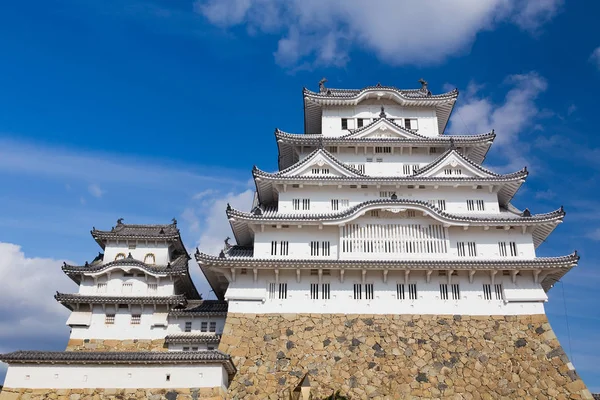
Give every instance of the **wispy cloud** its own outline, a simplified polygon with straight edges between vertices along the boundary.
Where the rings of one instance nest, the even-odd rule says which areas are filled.
[[[99,185],[95,184],[90,184],[88,187],[88,192],[93,196],[97,198],[101,198],[104,193],[104,192],[100,187]]]
[[[480,32],[494,29],[499,22],[509,21],[529,33],[539,34],[542,26],[553,18],[560,10],[561,0],[540,0],[533,2],[523,2],[515,0],[472,1],[466,0],[452,1],[420,2],[418,6],[408,0],[382,0],[374,4],[358,0],[335,1],[331,0],[295,0],[284,2],[273,0],[197,0],[194,8],[210,22],[223,28],[244,25],[252,36],[261,33],[279,37],[277,48],[274,53],[275,60],[284,67],[299,68],[311,68],[319,66],[343,66],[348,62],[351,49],[356,46],[375,53],[380,60],[394,65],[438,63],[450,56],[467,51]],[[423,29],[424,25],[429,27],[433,21],[436,29]],[[410,40],[390,40],[390,38],[410,38]]]
[[[600,71],[600,46],[595,49],[594,50],[590,56],[590,60]]]

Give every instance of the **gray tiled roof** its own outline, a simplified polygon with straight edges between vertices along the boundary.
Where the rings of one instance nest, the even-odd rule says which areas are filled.
[[[215,344],[220,342],[221,336],[213,333],[209,334],[205,333],[197,333],[183,332],[181,333],[166,335],[165,340],[166,343],[206,343]]]
[[[235,368],[231,360],[230,356],[217,350],[209,350],[203,351],[182,352],[178,351],[166,352],[91,352],[69,351],[60,352],[44,351],[17,351],[10,353],[0,354],[0,360],[10,364],[24,363],[47,364],[59,364],[63,363],[74,364],[84,363],[111,364],[132,364],[139,363],[143,364],[154,363],[172,364],[217,363],[222,363],[230,374],[235,373]]]
[[[189,301],[185,308],[175,308],[169,312],[169,316],[199,316],[203,315],[210,316],[226,316],[228,309],[228,302],[217,300],[203,300],[201,301]]]
[[[186,296],[182,295],[162,296],[129,296],[93,295],[71,294],[58,293],[54,296],[57,301],[69,308],[73,304],[156,304],[179,305],[187,304]]]
[[[328,151],[322,148],[318,148],[312,152],[306,157],[302,160],[295,164],[285,169],[272,174],[272,175],[277,176],[282,176],[293,170],[311,162],[315,158],[319,155],[321,155],[333,164],[337,166],[351,174],[360,177],[366,177],[365,174],[345,164],[340,161]],[[253,169],[258,169],[255,165]]]
[[[175,220],[170,224],[124,224],[120,218],[115,226],[109,231],[104,231],[93,228],[91,232],[92,236],[103,249],[107,240],[164,240],[176,243],[179,250],[186,252],[180,237],[180,233]]]
[[[188,263],[189,257],[187,254],[180,256],[167,265],[162,265],[148,264],[138,260],[128,257],[124,259],[117,260],[106,263],[93,263],[80,266],[70,265],[65,263],[62,268],[63,271],[68,274],[75,274],[99,272],[112,267],[122,266],[125,267],[135,267],[152,273],[161,274],[180,274],[188,271]]]
[[[430,92],[419,89],[401,89],[391,86],[378,85],[368,86],[361,89],[343,89],[327,88],[325,92],[314,92],[305,88],[303,90],[303,94],[307,96],[325,98],[352,98],[357,97],[366,91],[381,90],[392,91],[407,99],[447,99],[456,98],[458,95],[458,90],[456,89],[446,93],[436,95],[432,95]]]

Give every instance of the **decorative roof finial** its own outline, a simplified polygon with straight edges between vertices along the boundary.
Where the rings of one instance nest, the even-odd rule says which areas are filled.
[[[133,258],[131,252],[129,252],[127,257],[128,259],[132,259]]]
[[[177,225],[177,221],[176,218],[172,218],[172,223],[173,225]]]
[[[226,237],[226,239],[224,241],[224,246],[225,244],[224,249],[225,251],[229,250],[232,246],[229,242],[230,238],[231,239],[230,237]]]
[[[378,82],[376,86],[377,87],[381,87],[382,86],[380,82]]]
[[[232,209],[230,204],[228,202],[227,205],[226,211],[227,209],[227,211],[231,211],[231,209]]]
[[[318,149],[324,149],[324,146],[323,137],[321,134],[318,139]]]
[[[420,91],[424,93],[429,96],[431,93],[428,89],[428,82],[422,78],[418,81],[421,85]]]
[[[225,258],[225,254],[223,250],[221,250],[219,254],[219,258]]]
[[[450,148],[451,150],[455,150],[456,149],[455,142],[453,137],[450,137]]]
[[[398,198],[396,193],[393,193],[391,196],[391,200],[397,200],[397,198]]]
[[[522,217],[531,217],[531,213],[529,209],[528,208],[524,208],[526,209],[522,212]]]
[[[196,247],[196,251],[195,254],[198,255],[200,254],[200,252],[198,248],[199,247]]]
[[[319,89],[320,93],[326,92],[327,91],[327,87],[326,89],[325,84],[327,81],[327,80],[324,76],[319,82]]]
[[[117,225],[122,225],[123,223],[124,218],[119,218],[117,221]]]
[[[385,112],[384,106],[382,104],[381,109],[381,111],[379,115],[380,118],[387,118],[387,116]]]

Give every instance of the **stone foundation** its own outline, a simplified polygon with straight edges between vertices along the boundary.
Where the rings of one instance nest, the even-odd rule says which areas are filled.
[[[89,399],[96,400],[121,399],[125,400],[134,399],[163,400],[190,400],[194,399],[213,400],[221,400],[225,399],[225,394],[221,388],[167,389],[20,389],[4,388],[0,393],[0,400],[44,400],[48,399],[65,400],[82,400]]]
[[[168,349],[165,343],[164,339],[148,340],[143,339],[123,340],[82,339],[70,339],[67,345],[66,351],[149,351],[167,351]]]
[[[592,399],[591,394],[573,369],[544,315],[470,317],[466,316],[281,314],[263,315],[229,313],[218,350],[231,355],[238,370],[230,385],[227,398],[249,400],[280,399],[297,385],[307,372],[311,383],[313,399],[321,399],[338,390],[352,399],[408,399],[429,398],[462,399]]]

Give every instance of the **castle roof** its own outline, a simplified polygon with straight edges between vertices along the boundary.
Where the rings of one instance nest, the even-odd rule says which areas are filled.
[[[186,254],[187,253],[181,239],[179,230],[177,227],[177,221],[175,220],[170,224],[124,224],[120,218],[116,226],[112,227],[110,231],[104,231],[93,228],[91,234],[99,245],[104,249],[108,241],[162,241],[173,243],[178,250]]]
[[[130,304],[136,305],[149,304],[183,305],[187,304],[187,298],[183,295],[159,296],[142,296],[100,295],[68,294],[56,292],[55,299],[66,307],[72,310],[75,304]]]
[[[546,238],[563,219],[566,213],[562,207],[550,213],[538,214],[531,214],[527,211],[521,214],[506,209],[499,213],[472,213],[464,214],[448,213],[425,201],[410,199],[378,199],[366,201],[341,211],[328,213],[299,213],[289,214],[279,213],[277,207],[255,208],[252,213],[244,212],[228,207],[226,212],[238,244],[247,245],[252,243],[253,233],[248,224],[275,224],[324,225],[337,225],[350,222],[371,210],[384,209],[415,209],[423,212],[444,224],[451,226],[530,226],[535,228],[532,234],[536,248]]]
[[[169,316],[182,317],[213,316],[226,316],[228,309],[228,302],[217,300],[203,300],[201,301],[190,301],[184,306],[176,307],[169,312]]]
[[[201,333],[185,332],[181,333],[166,335],[165,339],[165,343],[169,344],[174,343],[196,343],[217,344],[220,342],[221,336],[213,333]]]
[[[218,275],[218,269],[228,273],[231,268],[266,269],[319,269],[317,268],[352,270],[388,270],[392,269],[407,270],[477,270],[481,271],[508,270],[519,271],[523,270],[548,271],[541,282],[546,292],[567,272],[576,265],[579,259],[577,252],[565,256],[555,257],[538,257],[531,259],[500,259],[496,260],[484,259],[462,259],[458,260],[436,259],[393,260],[389,259],[371,260],[310,259],[270,258],[254,258],[251,253],[236,256],[224,255],[223,257],[210,255],[200,252],[196,252],[196,259],[205,274]],[[224,291],[227,286],[219,285],[211,286],[215,292]]]
[[[201,299],[189,274],[188,262],[190,258],[188,254],[181,255],[171,262],[165,265],[159,265],[144,263],[143,261],[134,259],[130,254],[126,258],[104,263],[98,257],[94,262],[80,266],[71,265],[64,263],[62,269],[75,283],[80,284],[82,276],[97,276],[111,270],[116,269],[127,271],[134,269],[141,270],[153,276],[172,276],[177,277],[176,282],[176,289],[186,294],[187,298],[192,299]]]
[[[367,99],[382,99],[394,101],[403,106],[435,107],[438,123],[439,132],[443,132],[446,126],[458,95],[457,89],[442,94],[434,95],[427,89],[427,84],[423,80],[421,89],[400,89],[395,87],[382,85],[368,86],[361,89],[337,89],[321,87],[319,93],[303,88],[305,132],[321,133],[322,106],[349,106],[356,105]]]
[[[209,351],[145,352],[100,352],[70,351],[59,352],[51,351],[17,351],[0,355],[0,360],[9,364],[119,364],[176,364],[219,363],[223,365],[229,374],[234,374],[236,370],[230,356],[218,350],[207,350]]]

